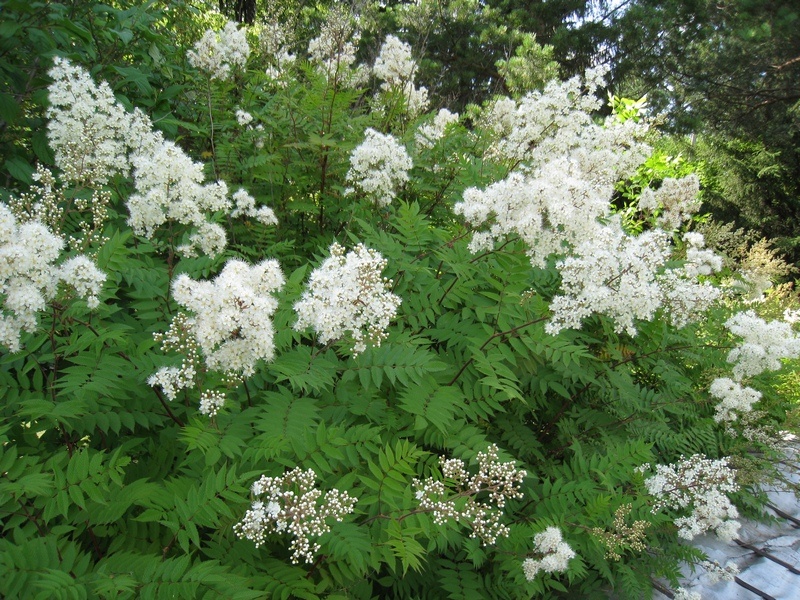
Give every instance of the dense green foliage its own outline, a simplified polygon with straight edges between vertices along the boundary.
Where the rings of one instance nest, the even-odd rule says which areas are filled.
[[[85,249],[108,276],[96,311],[64,290],[41,314],[37,332],[23,335],[22,351],[0,353],[0,595],[9,598],[602,598],[611,590],[630,598],[648,594],[654,577],[678,585],[680,560],[699,561],[699,552],[678,539],[672,513],[654,512],[637,466],[675,462],[682,456],[732,457],[742,487],[733,498],[744,514],[760,514],[759,481],[772,475],[773,445],[729,435],[716,420],[708,383],[730,371],[725,357],[737,341],[723,325],[743,300],[732,294],[700,322],[677,329],[662,315],[637,325],[637,336],[618,332],[610,318],[592,315],[582,329],[546,334],[551,300],[561,284],[555,261],[534,269],[522,241],[512,236],[477,255],[467,249],[471,230],[452,210],[468,187],[484,188],[518,166],[487,154],[492,132],[481,126],[478,106],[430,149],[415,142],[416,128],[434,115],[409,116],[402,98],[389,97],[378,111],[376,80],[353,88],[330,82],[301,57],[280,83],[265,74],[270,58],[254,49],[246,68],[225,81],[210,78],[187,62],[186,52],[210,25],[219,28],[225,20],[178,1],[161,10],[150,4],[33,3],[10,1],[0,13],[0,199],[7,201],[35,188],[35,165],[56,166],[46,135],[47,75],[55,56],[67,57],[110,85],[123,106],[143,109],[161,132],[206,167],[207,178],[243,188],[278,215],[277,227],[217,212],[212,219],[227,230],[229,246],[220,257],[179,258],[175,249],[191,232],[177,225],[149,238],[133,233],[125,204],[132,192],[131,178],[119,174],[105,187],[112,199],[101,235]],[[180,274],[211,280],[231,257],[253,263],[275,257],[287,276],[274,317],[275,355],[242,384],[210,371],[203,373],[203,388],[225,389],[228,401],[214,418],[198,413],[199,384],[170,401],[147,380],[161,366],[181,363],[179,353],[163,352],[154,338],[180,310],[170,285]],[[383,343],[354,356],[348,339],[321,346],[310,331],[296,331],[294,307],[311,271],[325,259],[334,240],[351,249],[360,242],[387,258],[385,274],[402,303]],[[296,467],[314,470],[320,490],[344,489],[357,498],[355,510],[318,539],[322,547],[311,564],[292,564],[287,535],[271,534],[260,548],[233,532],[251,503],[251,484],[263,474],[276,478]],[[441,478],[439,456],[461,459],[474,471],[476,456],[495,443],[502,459],[527,472],[518,497],[499,509],[511,534],[488,546],[471,536],[470,523],[438,523],[418,506],[413,479]],[[555,76],[551,51],[514,29],[491,38],[498,46],[462,75],[479,83],[483,97],[499,92],[521,95]],[[395,135],[414,155],[408,182],[389,206],[379,207],[364,195],[346,193],[350,155],[368,127]],[[651,227],[634,203],[643,189],[695,170],[720,182],[727,176],[702,163],[686,163],[666,144],[630,180],[619,182],[617,199],[630,229]],[[474,32],[489,13],[472,13],[412,34],[425,38],[420,82],[445,63],[457,71],[470,52],[449,43],[464,25],[463,44],[484,43]],[[532,553],[532,536],[551,525],[559,526],[576,554],[567,571],[526,579],[520,563]],[[751,383],[763,392],[757,426],[772,433],[784,428],[796,408],[778,373],[756,376]],[[63,186],[64,233],[78,235],[88,218],[75,202],[88,192]],[[475,100],[452,79],[431,87],[432,106]],[[615,513],[628,506],[627,520],[647,522],[643,552],[615,527]],[[361,53],[374,58],[382,40],[367,31]],[[316,26],[310,10],[298,12],[298,31]],[[237,108],[253,115],[252,128],[237,123]],[[792,301],[774,298],[765,308],[777,313]],[[684,250],[676,236],[676,262]],[[734,277],[736,259],[723,274]]]

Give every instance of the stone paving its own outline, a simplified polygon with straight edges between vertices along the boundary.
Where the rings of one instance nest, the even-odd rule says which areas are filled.
[[[686,577],[681,586],[689,592],[699,593],[703,600],[800,600],[800,502],[793,492],[770,490],[768,494],[773,509],[767,509],[776,519],[769,524],[743,520],[738,539],[743,545],[735,543],[725,544],[714,536],[705,536],[695,539],[693,543],[707,554],[711,560],[715,560],[723,566],[732,560],[740,570],[737,580],[712,583],[708,574],[699,568],[693,573],[686,567]],[[800,462],[800,445],[795,437],[789,460],[796,465]],[[800,486],[800,471],[787,469],[783,470],[791,481]],[[656,591],[652,597],[656,600],[663,600],[672,597]]]

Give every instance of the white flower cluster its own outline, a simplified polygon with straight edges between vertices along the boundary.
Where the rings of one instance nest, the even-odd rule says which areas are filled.
[[[709,390],[712,396],[718,398],[722,401],[716,406],[714,420],[718,422],[727,422],[736,421],[739,414],[751,412],[753,404],[759,401],[763,394],[752,388],[742,386],[738,383],[728,378],[717,378],[712,383]]]
[[[800,357],[800,338],[792,329],[790,324],[784,321],[767,322],[756,315],[754,311],[748,310],[734,315],[724,325],[733,334],[741,338],[743,343],[729,353],[727,359],[729,363],[733,363],[733,376],[739,382],[745,377],[755,376],[767,370],[779,370],[782,366],[781,359]]]
[[[428,104],[428,91],[425,87],[415,88],[414,82],[417,66],[412,56],[411,47],[394,36],[388,35],[382,46],[378,57],[373,67],[373,74],[382,81],[381,88],[384,92],[401,91],[405,100],[406,109],[410,117],[414,118],[426,109]]]
[[[232,198],[235,203],[235,207],[231,212],[231,217],[248,216],[266,225],[277,225],[278,221],[272,209],[266,206],[256,207],[254,198],[244,190],[241,189],[233,194]]]
[[[690,278],[694,278],[698,276],[707,276],[719,271],[722,269],[723,263],[722,257],[705,247],[705,238],[701,233],[693,232],[688,232],[684,234],[683,238],[687,245],[686,252],[686,261],[683,268],[686,275]]]
[[[199,248],[208,255],[220,254],[226,244],[224,229],[208,219],[207,212],[226,211],[231,208],[227,187],[223,182],[204,184],[203,165],[194,162],[175,143],[164,140],[162,133],[155,131],[149,118],[139,110],[129,113],[116,102],[106,83],[95,85],[85,70],[57,57],[49,74],[54,80],[49,88],[50,100],[48,136],[57,158],[57,165],[63,170],[65,180],[101,185],[117,174],[127,175],[133,168],[134,192],[128,199],[129,223],[135,233],[151,238],[157,228],[171,220],[195,228],[188,241],[180,250],[191,256]]]
[[[443,138],[446,130],[449,125],[458,122],[459,118],[458,113],[453,113],[442,107],[434,117],[433,121],[420,126],[415,136],[416,143],[419,147],[429,149],[433,147],[437,141]]]
[[[153,387],[160,387],[167,398],[171,401],[175,399],[180,390],[191,388],[194,385],[200,363],[199,347],[193,332],[193,324],[188,314],[178,313],[173,318],[168,329],[165,333],[155,332],[154,337],[155,341],[161,343],[162,350],[167,351],[174,350],[183,354],[180,366],[172,366],[162,367],[155,373],[148,378],[148,384]]]
[[[227,80],[230,76],[232,69],[244,67],[250,54],[250,49],[244,29],[240,30],[235,22],[229,21],[219,33],[210,29],[206,31],[200,40],[195,43],[193,49],[187,52],[189,63],[194,67],[206,72],[212,79]]]
[[[299,317],[294,329],[301,330],[311,326],[319,336],[319,343],[326,344],[349,334],[354,343],[352,351],[355,356],[364,351],[368,343],[377,346],[387,337],[386,330],[391,320],[395,318],[401,299],[390,291],[392,282],[380,275],[388,263],[379,253],[360,244],[348,253],[337,242],[330,246],[330,256],[316,269],[311,273],[307,289],[293,308]]]
[[[678,587],[675,591],[673,598],[673,600],[702,600],[702,597],[700,593],[690,591],[682,587]]]
[[[553,316],[545,329],[553,335],[565,328],[580,328],[583,319],[593,313],[605,314],[615,321],[617,331],[625,330],[629,335],[636,335],[634,319],[650,319],[661,304],[661,289],[656,279],[656,271],[665,261],[669,255],[668,240],[664,232],[657,230],[648,231],[638,236],[628,236],[615,219],[606,226],[597,228],[594,239],[584,241],[575,248],[572,255],[561,261],[557,265],[562,277],[562,293],[554,297],[550,306]]]
[[[56,296],[60,282],[72,286],[79,296],[85,298],[90,309],[100,305],[97,296],[106,277],[87,256],[80,255],[70,258],[60,265],[55,264],[64,246],[64,240],[51,232],[41,222],[33,221],[19,224],[10,207],[0,202],[0,295],[4,300],[0,315],[0,343],[13,352],[20,350],[20,336],[22,331],[34,332],[38,323],[37,313],[45,309],[48,302]]]
[[[321,502],[322,492],[314,487],[316,476],[313,470],[303,470],[298,467],[280,477],[262,477],[252,484],[252,495],[260,499],[254,501],[242,520],[233,527],[239,538],[251,539],[258,548],[265,542],[266,536],[272,533],[287,533],[294,536],[290,546],[292,553],[292,562],[296,564],[302,559],[309,563],[313,561],[313,556],[320,548],[320,544],[310,541],[331,530],[326,521],[329,517],[341,522],[343,517],[353,511],[356,500],[345,491],[334,489],[326,492]]]
[[[699,178],[694,173],[681,179],[665,178],[659,188],[655,191],[648,187],[641,193],[638,203],[640,209],[657,215],[656,221],[660,227],[669,231],[677,229],[699,210],[701,203],[698,197],[700,186]]]
[[[199,408],[199,412],[210,417],[214,417],[224,405],[226,397],[226,393],[212,390],[206,390],[201,395]]]
[[[740,571],[737,565],[731,561],[727,562],[724,568],[718,561],[706,561],[700,561],[700,566],[706,570],[709,582],[712,584],[722,581],[733,581]]]
[[[445,482],[431,478],[413,481],[420,510],[431,513],[435,524],[439,525],[451,520],[467,523],[472,528],[471,537],[481,539],[484,545],[494,544],[499,536],[506,537],[510,534],[509,527],[500,522],[502,508],[508,498],[522,498],[520,486],[527,473],[523,470],[517,470],[512,463],[500,463],[498,455],[498,448],[491,444],[486,452],[477,453],[478,472],[470,477],[462,460],[439,458]],[[478,495],[484,496],[479,500]]]
[[[189,244],[180,247],[179,251],[191,257],[198,246],[207,255],[214,256],[222,252],[226,245],[226,235],[221,226],[208,220],[205,212],[226,211],[231,207],[227,187],[223,181],[204,185],[203,164],[194,162],[172,141],[162,141],[151,153],[134,155],[131,161],[134,167],[134,177],[135,193],[128,198],[128,207],[130,214],[128,221],[135,233],[151,238],[157,228],[169,221],[173,221],[195,227],[195,232],[189,237]]]
[[[270,59],[272,65],[267,69],[266,74],[275,80],[279,80],[288,66],[295,62],[296,58],[289,50],[294,39],[294,33],[292,28],[289,24],[280,22],[275,18],[265,24],[259,35],[259,40],[263,54]]]
[[[319,70],[330,82],[357,85],[364,77],[364,73],[360,70],[351,68],[356,58],[356,53],[361,34],[356,30],[353,19],[349,13],[343,9],[335,8],[330,11],[326,21],[323,25],[319,36],[309,41],[308,52],[312,63],[316,64]]]
[[[551,526],[534,536],[534,549],[541,557],[540,559],[526,558],[521,565],[528,581],[533,581],[540,571],[550,573],[567,571],[569,560],[575,557],[575,553],[569,545],[563,541],[561,529]]]
[[[132,121],[150,120],[140,111],[130,114],[117,102],[111,89],[105,81],[96,86],[87,71],[59,57],[54,57],[54,67],[48,73],[53,80],[48,89],[49,108],[46,113],[49,120],[47,126],[49,143],[54,152],[56,166],[60,169],[63,182],[91,185],[105,185],[110,178],[118,173],[127,174],[130,168],[128,157]]]
[[[240,373],[244,378],[252,375],[257,361],[262,359],[268,361],[274,358],[273,327],[271,317],[277,308],[277,300],[272,295],[284,285],[284,276],[276,260],[266,260],[251,267],[241,260],[231,259],[213,281],[195,281],[185,274],[179,275],[172,284],[173,295],[177,303],[191,311],[194,315],[189,321],[192,333],[204,355],[206,364],[209,370]]]
[[[417,68],[416,62],[412,56],[411,47],[393,35],[388,35],[383,44],[373,67],[373,74],[389,86],[401,85],[409,81],[413,81]]]
[[[454,210],[472,225],[488,227],[475,232],[469,247],[472,252],[492,248],[497,239],[516,234],[527,246],[532,265],[541,269],[555,256],[562,279],[562,291],[552,301],[553,318],[546,328],[551,335],[567,327],[580,327],[583,318],[598,312],[614,320],[616,330],[635,334],[635,319],[651,319],[664,306],[676,326],[682,326],[694,319],[720,296],[717,289],[697,278],[721,268],[721,259],[705,248],[700,234],[687,234],[687,259],[679,269],[666,267],[673,251],[671,231],[656,228],[634,236],[623,230],[621,219],[610,212],[615,182],[629,175],[647,154],[648,148],[639,141],[647,128],[631,119],[623,123],[609,118],[603,126],[594,122],[591,112],[600,105],[592,94],[603,75],[598,71],[590,71],[583,86],[578,79],[548,85],[544,91],[527,95],[518,105],[512,101],[497,101],[487,112],[485,123],[498,137],[493,150],[499,156],[520,165],[520,169],[483,190],[468,188]],[[697,191],[697,178],[667,181],[657,193],[659,201],[682,219],[698,204],[689,198]]]
[[[517,102],[509,99],[499,99],[488,110],[483,122],[498,137],[488,153],[513,163],[524,163],[534,170],[556,157],[568,156],[583,172],[614,183],[621,174],[630,173],[645,157],[647,148],[638,141],[646,130],[646,125],[630,119],[622,124],[616,117],[609,117],[604,124],[597,124],[592,117],[602,103],[595,95],[607,71],[605,68],[587,69],[583,82],[577,76],[565,82],[553,80],[541,91],[529,93]]]
[[[645,479],[645,485],[648,491],[655,499],[654,512],[665,508],[677,511],[685,511],[691,509],[691,515],[676,518],[675,523],[678,527],[678,535],[688,540],[712,530],[723,541],[730,541],[735,538],[740,526],[737,510],[726,495],[738,489],[733,472],[725,459],[711,460],[695,454],[688,459],[682,458],[676,465],[656,465],[656,473]],[[650,464],[645,464],[637,469],[643,473],[650,470]]]
[[[408,172],[412,167],[412,161],[405,148],[390,134],[382,134],[369,127],[365,132],[365,141],[353,150],[350,157],[350,167],[345,179],[354,185],[355,189],[349,187],[345,194],[351,194],[358,189],[380,206],[388,206],[397,194],[397,189],[409,180]]]
[[[250,124],[253,120],[253,116],[249,112],[239,109],[238,108],[235,112],[237,122],[241,127],[245,127]]]

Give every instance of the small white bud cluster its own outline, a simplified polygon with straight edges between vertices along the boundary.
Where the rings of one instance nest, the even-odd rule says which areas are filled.
[[[337,242],[330,246],[330,256],[310,275],[308,287],[294,307],[299,318],[294,329],[301,330],[311,326],[318,335],[320,343],[324,344],[341,338],[349,334],[353,341],[352,353],[356,355],[364,351],[368,343],[377,346],[387,337],[386,328],[394,317],[402,300],[390,291],[392,281],[381,276],[381,272],[387,267],[387,261],[379,253],[360,244],[348,253]]]
[[[453,113],[445,108],[441,108],[434,118],[433,121],[420,126],[415,136],[417,146],[428,149],[432,148],[443,137],[448,126],[458,122],[459,118],[458,113]]]
[[[656,220],[658,226],[668,231],[676,230],[690,218],[700,208],[701,202],[698,197],[701,182],[695,173],[680,179],[665,178],[657,191],[647,187],[641,194],[638,203],[640,209],[657,215]]]
[[[688,232],[684,234],[683,238],[687,245],[686,252],[686,262],[683,268],[687,276],[691,278],[699,276],[708,276],[721,270],[723,265],[722,257],[713,252],[712,250],[705,248],[705,239],[702,233],[694,232]]]
[[[781,359],[800,357],[800,337],[792,329],[791,325],[784,321],[773,321],[768,323],[756,315],[754,311],[750,310],[736,314],[724,324],[732,334],[742,338],[743,343],[728,354],[727,361],[734,364],[733,371],[734,379],[740,381],[745,377],[755,376],[767,370],[776,371],[782,367]]]
[[[470,477],[462,460],[439,458],[445,482],[430,478],[413,481],[420,510],[431,513],[435,524],[440,525],[450,520],[467,523],[472,528],[471,537],[481,539],[484,545],[494,544],[498,537],[508,537],[510,528],[500,522],[502,508],[508,498],[522,498],[520,486],[527,473],[523,470],[517,470],[512,463],[500,463],[497,446],[492,445],[485,451],[476,456],[479,468],[475,475]],[[478,499],[478,494],[488,494],[488,498]]]
[[[272,209],[266,206],[256,207],[255,199],[243,189],[236,191],[232,196],[235,206],[231,213],[231,217],[248,216],[266,225],[278,225],[277,217]]]
[[[212,79],[227,80],[230,76],[232,69],[244,67],[250,54],[250,48],[245,35],[245,30],[240,30],[235,22],[229,21],[219,33],[210,29],[206,31],[200,40],[195,43],[193,49],[187,52],[189,63],[194,67],[206,72]]]
[[[200,399],[199,412],[210,417],[214,417],[224,405],[226,397],[225,392],[210,390],[205,390],[201,395]]]
[[[280,477],[262,477],[253,483],[251,490],[256,499],[242,520],[233,527],[237,537],[251,539],[257,547],[265,543],[267,534],[276,533],[286,533],[294,537],[290,546],[292,553],[291,562],[297,564],[302,559],[311,564],[314,555],[320,548],[319,544],[311,540],[331,530],[326,520],[330,518],[341,522],[345,515],[353,512],[356,500],[345,491],[333,489],[322,495],[322,491],[314,487],[316,476],[313,470],[303,470],[298,467]]]
[[[176,301],[194,314],[187,322],[204,355],[207,367],[212,371],[233,372],[248,377],[253,374],[256,362],[261,359],[269,361],[274,357],[273,327],[271,317],[277,308],[277,300],[272,295],[284,285],[284,276],[276,260],[266,260],[252,267],[240,260],[230,259],[214,281],[195,281],[185,274],[179,275],[172,284],[173,294]]]
[[[384,92],[401,91],[404,98],[407,112],[410,118],[414,118],[426,109],[428,104],[428,90],[424,87],[416,88],[413,81],[418,67],[412,56],[411,47],[394,36],[388,35],[381,48],[380,53],[373,67],[373,74],[382,81],[381,88]]]
[[[0,343],[14,353],[20,349],[21,331],[34,332],[38,324],[37,313],[45,309],[48,302],[55,297],[62,282],[72,287],[80,297],[86,298],[88,307],[95,308],[99,303],[97,296],[106,277],[87,256],[79,255],[71,258],[60,265],[55,264],[64,246],[64,240],[37,221],[19,223],[10,208],[5,203],[0,203],[0,298],[5,298],[0,313]]]
[[[744,387],[729,378],[717,378],[712,383],[709,390],[712,396],[718,398],[722,401],[716,406],[714,420],[718,422],[727,422],[736,421],[739,414],[751,412],[753,404],[759,401],[762,395],[759,391],[749,387]]]
[[[521,565],[528,581],[533,581],[540,571],[550,573],[567,571],[569,561],[576,556],[574,551],[562,538],[562,531],[557,527],[551,526],[534,536],[534,548],[536,553],[542,557],[538,559],[526,558]]]
[[[355,189],[363,193],[380,206],[388,206],[396,196],[398,188],[409,180],[408,172],[413,166],[412,161],[405,148],[389,134],[382,134],[369,127],[365,133],[365,140],[352,151],[350,158],[350,168],[345,179],[354,185]],[[355,190],[349,187],[345,194],[352,194]]]
[[[719,538],[725,541],[734,539],[740,527],[737,510],[726,495],[738,489],[734,473],[729,467],[725,459],[711,460],[698,455],[694,455],[688,459],[682,458],[676,465],[656,465],[656,473],[645,479],[645,485],[648,491],[655,499],[654,512],[665,508],[677,511],[691,510],[691,515],[676,518],[675,523],[678,527],[678,536],[689,540],[708,531],[714,531]],[[636,469],[643,473],[650,470],[650,465],[646,464]]]
[[[250,132],[253,137],[253,143],[257,149],[261,149],[264,147],[265,141],[263,134],[264,130],[263,124],[259,123],[252,125],[254,118],[252,114],[246,111],[237,108],[235,115],[237,122],[245,131]]]

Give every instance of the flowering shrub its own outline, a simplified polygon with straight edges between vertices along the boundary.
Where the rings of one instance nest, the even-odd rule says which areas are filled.
[[[642,182],[639,173],[654,135],[644,118],[597,118],[602,71],[470,109],[463,119],[444,108],[425,114],[425,89],[413,87],[418,57],[410,46],[337,9],[314,35],[296,39],[274,22],[259,31],[197,22],[169,43],[151,30],[92,28],[129,33],[123,64],[100,65],[92,77],[80,52],[49,62],[48,106],[31,94],[22,120],[39,111],[44,139],[26,125],[8,128],[39,160],[29,171],[11,167],[0,205],[0,373],[4,402],[0,438],[0,597],[431,597],[595,597],[610,591],[633,598],[648,594],[655,576],[679,588],[678,561],[707,559],[683,543],[704,531],[735,539],[739,514],[756,515],[760,500],[752,473],[769,474],[771,460],[780,458],[790,401],[776,391],[783,365],[800,355],[792,305],[785,321],[770,321],[763,307],[721,281],[736,276],[696,228],[698,179],[692,175]],[[105,7],[119,27],[134,27],[124,11]],[[360,30],[376,47],[358,52]],[[622,188],[629,204],[622,215],[615,200]]]

